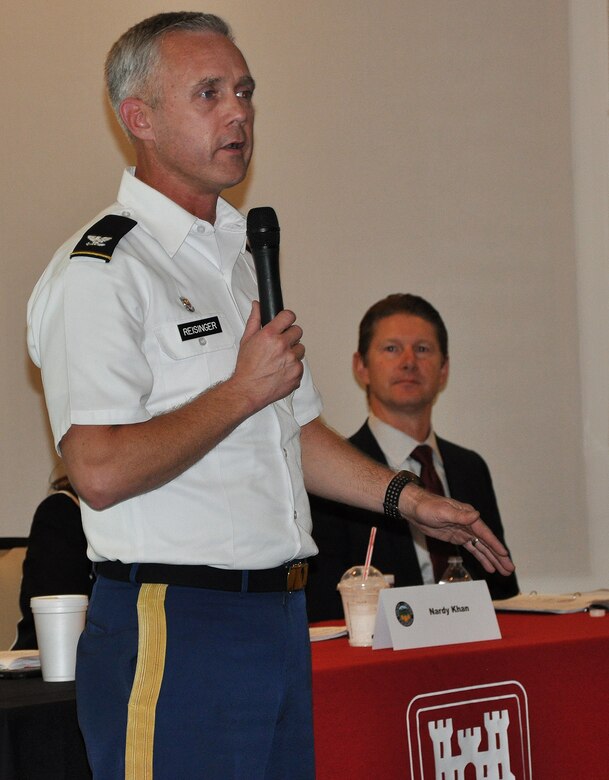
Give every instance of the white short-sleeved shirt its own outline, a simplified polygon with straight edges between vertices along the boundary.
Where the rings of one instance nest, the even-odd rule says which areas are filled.
[[[215,226],[196,218],[157,191],[135,178],[132,168],[124,173],[117,202],[99,215],[89,229],[105,214],[123,215],[138,222],[118,243],[110,260],[69,256],[86,229],[63,244],[39,281],[28,304],[28,347],[33,361],[41,367],[46,400],[56,446],[72,424],[109,425],[139,423],[184,404],[209,387],[228,378],[234,370],[240,339],[257,290],[252,258],[245,250],[245,219],[227,203],[219,199]],[[202,459],[168,484],[99,512],[80,502],[91,559],[211,565],[223,568],[266,568],[316,553],[301,465],[299,428],[321,414],[321,401],[306,364],[301,386],[290,397],[270,405],[246,420]],[[94,244],[106,237],[93,235]]]

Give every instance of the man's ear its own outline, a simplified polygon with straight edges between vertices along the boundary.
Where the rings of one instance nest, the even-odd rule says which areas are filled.
[[[444,390],[447,384],[449,375],[449,359],[448,355],[444,358],[444,362],[441,368],[441,374],[440,393]]]
[[[122,121],[131,134],[135,137],[142,140],[149,140],[153,138],[153,130],[150,118],[150,107],[139,98],[128,97],[122,102],[119,110]]]
[[[369,380],[368,370],[364,359],[359,352],[355,352],[353,356],[352,365],[353,373],[359,385],[364,389],[368,388]]]

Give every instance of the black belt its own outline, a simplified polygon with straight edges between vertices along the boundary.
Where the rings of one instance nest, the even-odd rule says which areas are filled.
[[[298,560],[270,569],[254,570],[228,570],[205,565],[176,565],[151,563],[129,564],[118,561],[104,561],[95,564],[95,570],[97,574],[117,581],[143,583],[155,583],[236,592],[288,592],[301,590],[305,587],[308,571],[307,561]]]

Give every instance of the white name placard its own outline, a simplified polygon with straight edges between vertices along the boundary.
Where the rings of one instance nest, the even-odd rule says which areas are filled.
[[[373,641],[373,649],[391,647],[395,650],[500,639],[501,635],[486,581],[469,581],[469,582],[384,589],[380,591]]]

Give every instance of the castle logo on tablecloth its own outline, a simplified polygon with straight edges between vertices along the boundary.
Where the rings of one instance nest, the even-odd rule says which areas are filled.
[[[418,780],[531,780],[531,765],[527,699],[525,690],[518,682],[510,681],[472,687],[427,693],[416,697],[408,705],[407,724],[411,779]]]
[[[463,780],[466,767],[472,765],[476,772],[476,780],[516,780],[510,768],[510,755],[508,737],[509,715],[507,709],[496,712],[484,712],[484,726],[486,733],[486,749],[481,749],[482,733],[480,726],[460,730],[456,733],[459,751],[455,756],[452,751],[453,723],[452,719],[433,721],[428,722],[428,729],[433,745],[436,780],[452,779]]]

